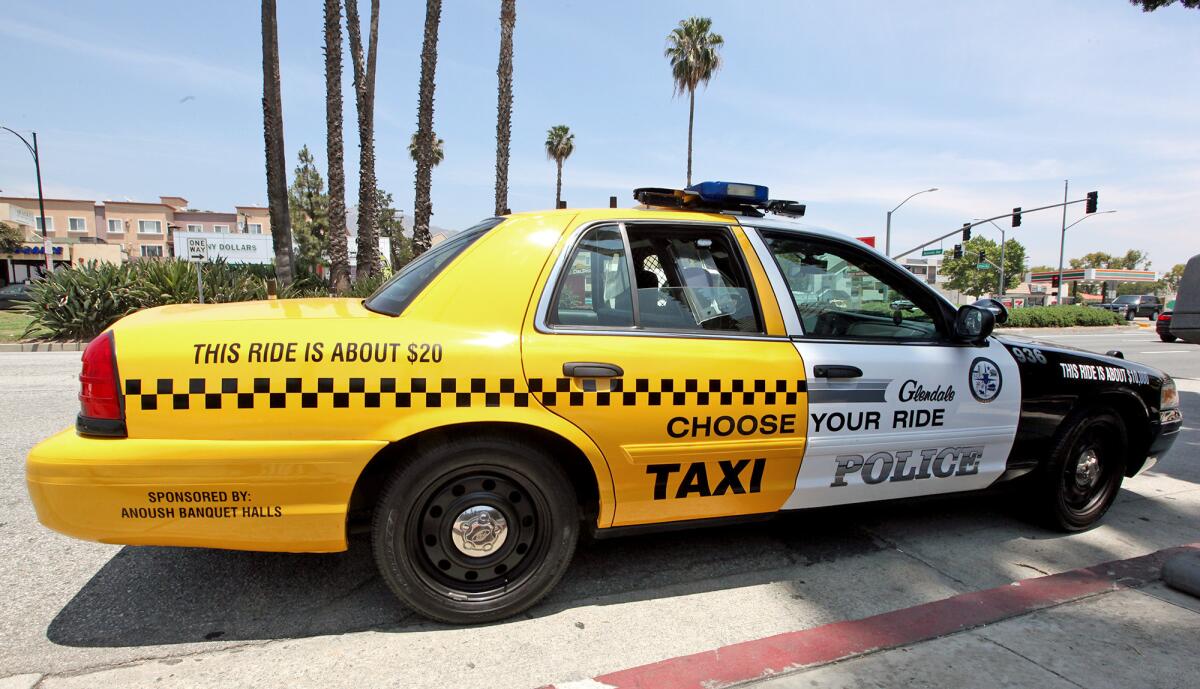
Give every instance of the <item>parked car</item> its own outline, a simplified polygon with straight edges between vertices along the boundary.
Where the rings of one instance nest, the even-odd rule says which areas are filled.
[[[10,309],[19,304],[30,301],[30,297],[28,293],[28,285],[24,283],[16,283],[0,287],[0,310]]]
[[[1127,320],[1133,320],[1137,317],[1144,316],[1155,322],[1163,309],[1162,303],[1156,295],[1123,295],[1118,297],[1112,302],[1097,304],[1093,306],[1123,314]]]
[[[1188,262],[1178,288],[1178,293],[1172,309],[1172,319],[1170,323],[1170,334],[1183,341],[1195,344],[1200,344],[1200,255],[1195,255]]]
[[[1164,342],[1175,342],[1178,338],[1170,332],[1173,311],[1168,310],[1161,313],[1156,322],[1156,331],[1160,338]]]

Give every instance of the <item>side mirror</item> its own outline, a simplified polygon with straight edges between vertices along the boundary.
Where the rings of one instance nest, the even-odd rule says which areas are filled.
[[[983,298],[976,301],[973,305],[986,309],[992,313],[995,319],[995,324],[999,325],[1005,323],[1008,317],[1008,308],[1001,302],[993,298]]]
[[[973,305],[963,305],[958,311],[955,319],[954,328],[956,338],[966,342],[981,343],[990,335],[994,328],[996,319],[992,311],[984,307]]]

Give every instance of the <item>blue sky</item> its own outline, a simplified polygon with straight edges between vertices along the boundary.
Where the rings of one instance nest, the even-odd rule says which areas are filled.
[[[774,196],[808,202],[810,222],[857,235],[882,235],[886,211],[911,192],[935,186],[942,191],[917,197],[894,215],[893,249],[906,248],[976,217],[1061,201],[1063,179],[1070,178],[1073,199],[1098,188],[1102,207],[1120,212],[1091,219],[1068,232],[1067,254],[1146,249],[1160,271],[1200,251],[1200,132],[1200,12],[1175,6],[1147,15],[1123,0],[904,2],[582,2],[518,0],[510,206],[517,211],[553,204],[554,168],[541,149],[547,127],[563,122],[576,133],[576,151],[566,164],[563,194],[572,207],[607,204],[609,194],[630,205],[632,187],[682,185],[685,166],[687,100],[675,98],[663,52],[665,36],[681,17],[707,14],[725,38],[724,67],[697,102],[695,177],[766,183]],[[209,210],[264,201],[259,4],[250,0],[81,2],[7,0],[0,23],[0,58],[6,78],[0,125],[40,132],[47,195],[77,198],[148,199],[176,193]],[[446,143],[446,161],[434,171],[434,224],[461,228],[491,213],[493,183],[498,3],[460,0],[445,3],[441,28],[435,127]],[[383,0],[377,91],[378,178],[402,208],[412,207],[413,168],[406,149],[415,121],[424,2]],[[318,0],[279,1],[285,131],[290,167],[305,142],[325,168],[322,4]],[[1060,214],[1050,211],[1028,217],[1014,235],[1028,246],[1033,263],[1057,263]],[[34,191],[29,161],[19,141],[0,137],[0,187],[6,195]],[[357,177],[357,141],[348,60],[346,90],[347,177],[353,202]]]

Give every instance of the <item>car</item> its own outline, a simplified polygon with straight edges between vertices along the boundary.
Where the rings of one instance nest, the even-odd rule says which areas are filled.
[[[1156,295],[1121,295],[1111,302],[1096,304],[1092,305],[1121,314],[1128,320],[1133,320],[1142,315],[1155,322],[1163,309],[1162,303]]]
[[[67,535],[109,543],[298,552],[345,551],[352,533],[367,532],[381,577],[405,605],[428,618],[454,623],[482,623],[515,615],[538,602],[563,577],[582,534],[597,538],[771,517],[784,511],[980,490],[1011,481],[1046,523],[1066,532],[1091,528],[1112,504],[1124,478],[1151,466],[1174,442],[1182,422],[1174,380],[1154,367],[992,332],[1008,311],[994,299],[957,307],[903,267],[853,238],[798,223],[799,204],[768,199],[767,187],[716,182],[680,189],[638,189],[638,208],[535,211],[488,219],[421,254],[367,299],[330,298],[156,307],[123,318],[85,347],[76,425],[39,443],[26,458],[27,487],[41,523]]]
[[[1171,333],[1171,326],[1173,310],[1166,310],[1160,314],[1156,323],[1156,332],[1159,336],[1161,341],[1169,343],[1174,342],[1178,339],[1177,336]]]
[[[31,298],[29,295],[29,286],[25,283],[14,283],[0,287],[0,310],[4,310],[11,309],[21,304],[29,302]]]
[[[1170,323],[1170,334],[1185,342],[1200,345],[1200,254],[1190,258],[1186,265],[1184,272],[1178,286],[1178,293],[1173,308],[1172,319]]]

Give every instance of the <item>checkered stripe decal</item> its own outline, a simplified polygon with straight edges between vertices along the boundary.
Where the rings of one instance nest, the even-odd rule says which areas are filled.
[[[582,379],[580,386],[572,386],[572,378],[530,379],[527,387],[510,378],[490,379],[422,378],[276,379],[255,377],[251,379],[225,378],[214,380],[195,378],[180,380],[161,378],[152,380],[128,379],[124,382],[127,403],[143,411],[205,409],[317,408],[323,399],[331,400],[333,408],[350,408],[527,407],[533,399],[546,406],[666,406],[795,405],[807,388],[805,380],[633,379],[610,379],[608,389],[602,390],[596,379]]]

